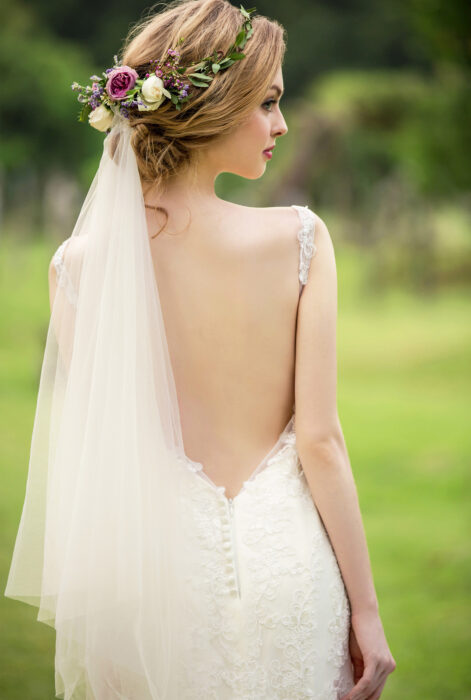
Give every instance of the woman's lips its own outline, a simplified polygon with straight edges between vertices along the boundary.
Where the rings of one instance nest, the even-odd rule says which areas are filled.
[[[263,153],[265,155],[270,159],[272,158],[272,150],[274,149],[266,149],[268,150],[264,150]]]

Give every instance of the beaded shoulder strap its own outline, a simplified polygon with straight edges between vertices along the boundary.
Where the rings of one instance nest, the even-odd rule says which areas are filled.
[[[291,205],[298,213],[301,223],[301,227],[298,231],[299,249],[299,270],[300,294],[303,287],[307,282],[310,265],[311,260],[317,249],[314,242],[315,222],[315,214],[310,210],[308,206]]]
[[[70,240],[69,236],[59,247],[56,251],[53,257],[53,262],[56,272],[58,286],[64,289],[67,299],[73,306],[77,306],[77,294],[72,280],[68,272],[64,262],[64,254],[67,246]]]

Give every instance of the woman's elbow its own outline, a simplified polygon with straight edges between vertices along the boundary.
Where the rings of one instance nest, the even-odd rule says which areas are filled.
[[[304,433],[301,431],[296,431],[296,440],[298,453],[302,463],[314,464],[329,467],[338,466],[341,462],[345,453],[345,444],[340,422],[337,420],[328,430],[318,431],[311,431]]]

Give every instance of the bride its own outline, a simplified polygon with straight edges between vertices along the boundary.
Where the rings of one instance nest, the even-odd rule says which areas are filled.
[[[253,181],[262,177],[272,158],[276,167],[276,143],[288,130],[279,104],[283,91],[284,30],[278,23],[224,0],[177,0],[132,29],[115,64],[85,88],[74,82],[82,106],[81,119],[106,134],[101,162],[73,231],[54,254],[49,271],[51,314],[34,425],[26,496],[5,595],[38,607],[38,620],[56,628],[56,696],[67,699],[174,700],[204,698],[244,700],[377,700],[395,666],[382,626],[353,476],[337,411],[336,390],[336,334],[337,288],[334,250],[327,226],[307,205],[261,208],[236,205],[215,195],[217,175],[227,171]]]

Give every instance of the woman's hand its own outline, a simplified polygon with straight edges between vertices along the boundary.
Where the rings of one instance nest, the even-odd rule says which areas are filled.
[[[380,697],[388,676],[396,667],[396,663],[390,652],[378,612],[368,612],[357,614],[352,614],[349,641],[351,659],[353,664],[355,686],[345,695],[340,700],[376,700]]]

